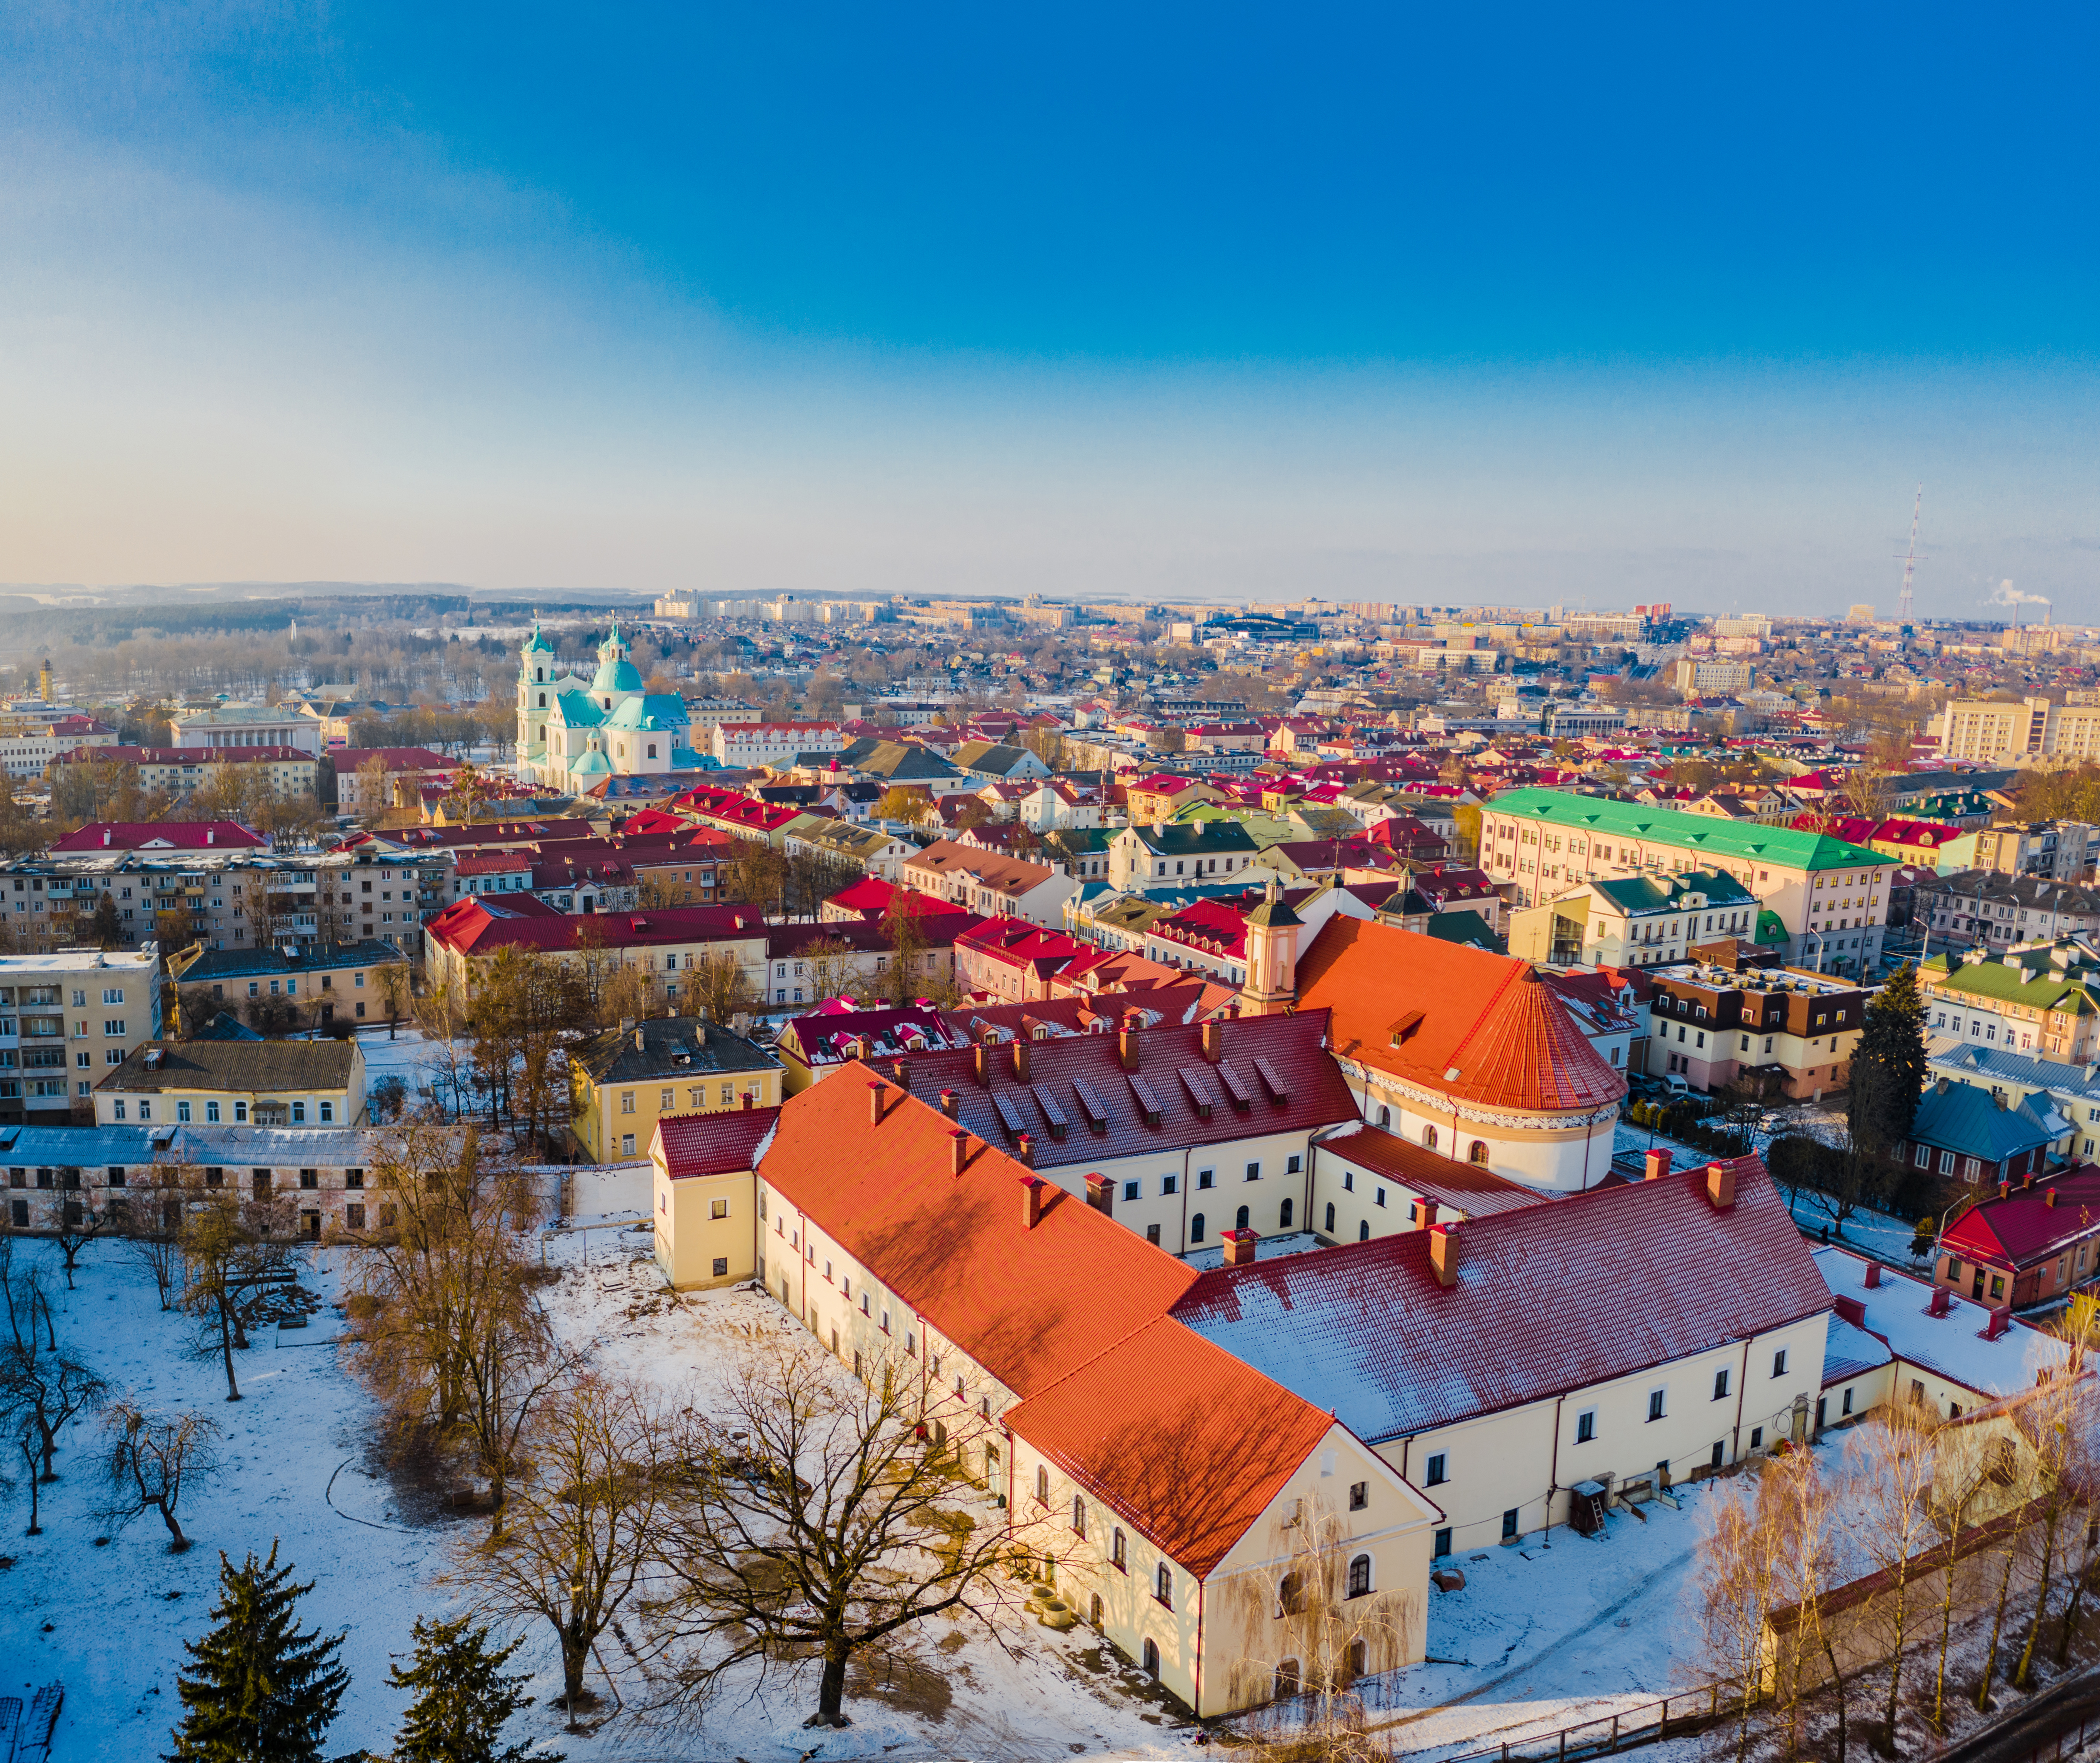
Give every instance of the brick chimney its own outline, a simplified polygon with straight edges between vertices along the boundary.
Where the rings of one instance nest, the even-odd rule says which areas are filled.
[[[1089,1206],[1112,1217],[1114,1189],[1114,1182],[1097,1171],[1088,1175],[1085,1179],[1088,1202]]]
[[[1882,1282],[1882,1267],[1879,1263],[1869,1261],[1866,1267],[1864,1280],[1864,1287],[1870,1289],[1878,1288]]]
[[[980,1087],[988,1089],[991,1086],[991,1064],[993,1056],[992,1044],[981,1041],[973,1047],[973,1065],[975,1079]]]
[[[1023,1205],[1024,1228],[1031,1230],[1036,1227],[1043,1214],[1044,1190],[1047,1184],[1039,1176],[1030,1175],[1021,1179],[1024,1194]]]
[[[1448,1223],[1435,1225],[1429,1230],[1429,1247],[1431,1267],[1440,1287],[1451,1288],[1455,1285],[1460,1257],[1455,1228]]]
[[[1025,1034],[1017,1038],[1012,1046],[1012,1060],[1013,1074],[1017,1082],[1026,1083],[1030,1081],[1030,1042]]]
[[[2044,1203],[2046,1207],[2053,1209],[2058,1205],[2058,1191],[2053,1185],[2044,1191]]]
[[[1934,1317],[1944,1317],[1950,1314],[1952,1294],[1947,1287],[1940,1286],[1933,1290],[1927,1313]]]
[[[866,1035],[854,1037],[852,1045],[854,1058],[863,1063],[870,1062],[872,1054],[872,1042],[871,1038]]]
[[[871,1126],[879,1126],[882,1122],[884,1112],[885,1085],[880,1080],[871,1080],[867,1085],[870,1104],[870,1118]]]
[[[971,1136],[966,1131],[958,1128],[950,1135],[951,1177],[958,1177],[964,1172],[968,1160]]]
[[[1437,1202],[1424,1200],[1419,1202],[1418,1211],[1418,1227],[1424,1229],[1432,1228],[1436,1223],[1439,1208]]]
[[[1206,1060],[1215,1064],[1221,1061],[1224,1051],[1222,1021],[1213,1020],[1204,1022],[1202,1026],[1202,1051]]]
[[[1124,1016],[1118,1036],[1120,1061],[1126,1072],[1137,1072],[1140,1064],[1140,1052],[1135,1012]]]
[[[1984,1339],[1995,1341],[2004,1336],[2009,1330],[2011,1320],[2010,1304],[1992,1309],[1987,1326],[1982,1336]]]
[[[1650,1149],[1644,1156],[1644,1180],[1659,1179],[1670,1172],[1672,1163],[1672,1153],[1665,1149]]]
[[[939,1092],[938,1104],[941,1113],[951,1120],[959,1119],[959,1103],[956,1091],[951,1088],[944,1088]]]
[[[893,1063],[893,1078],[898,1087],[908,1092],[911,1087],[911,1075],[909,1064],[901,1059]]]
[[[1710,1204],[1718,1210],[1731,1210],[1736,1201],[1736,1174],[1732,1164],[1715,1161],[1708,1165],[1706,1191]]]
[[[1015,1153],[1017,1159],[1031,1170],[1035,1166],[1035,1147],[1033,1136],[1026,1131],[1018,1135]]]
[[[1256,1262],[1260,1234],[1251,1228],[1239,1228],[1224,1232],[1224,1266],[1230,1267],[1251,1265]]]
[[[748,1091],[742,1095],[741,1104],[743,1111],[751,1111],[757,1107],[757,1097],[756,1093]]]

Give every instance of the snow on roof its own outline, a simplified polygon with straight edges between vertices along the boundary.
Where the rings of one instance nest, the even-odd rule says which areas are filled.
[[[1705,1167],[1568,1197],[1553,1203],[1467,1221],[1450,1234],[1459,1256],[1456,1284],[1443,1288],[1429,1265],[1431,1232],[1416,1231],[1204,1275],[1176,1305],[1175,1316],[1374,1442],[1415,1433],[1674,1362],[1829,1311],[1832,1299],[1760,1161],[1736,1159],[1736,1203],[1723,1211],[1709,1202]]]
[[[772,1141],[781,1109],[778,1106],[660,1118],[651,1149],[652,1157],[661,1156],[671,1180],[754,1170]]]
[[[2015,1318],[1996,1341],[1985,1338],[1993,1311],[1987,1306],[1949,1294],[1947,1315],[1934,1317],[1929,1309],[1935,1289],[1927,1282],[1881,1266],[1877,1286],[1867,1286],[1868,1258],[1832,1245],[1813,1251],[1817,1269],[1833,1295],[1859,1303],[1864,1329],[1887,1347],[1896,1358],[1934,1373],[1988,1400],[2032,1388],[2039,1374],[2062,1364],[2069,1351],[2063,1342]]]

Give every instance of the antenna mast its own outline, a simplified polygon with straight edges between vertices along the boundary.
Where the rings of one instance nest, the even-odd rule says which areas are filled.
[[[1910,623],[1912,614],[1912,585],[1916,558],[1916,546],[1921,505],[1922,486],[1919,485],[1914,503],[1913,518],[1908,551],[1904,555],[1905,566],[1897,611],[1897,622],[1900,624]]]

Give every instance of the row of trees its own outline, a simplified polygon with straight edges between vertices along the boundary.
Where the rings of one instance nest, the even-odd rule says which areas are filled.
[[[571,1718],[589,1703],[585,1683],[602,1637],[625,1611],[646,1624],[642,1638],[624,1638],[662,1709],[695,1715],[739,1667],[817,1664],[817,1720],[838,1721],[848,1664],[856,1653],[936,1614],[992,1613],[1020,1600],[1010,1586],[1014,1536],[964,1511],[973,1468],[999,1443],[990,1419],[959,1402],[930,1441],[929,1388],[915,1363],[876,1366],[855,1382],[829,1360],[759,1330],[748,1334],[716,1418],[702,1417],[691,1395],[670,1395],[602,1369],[555,1330],[541,1300],[546,1279],[527,1249],[536,1215],[532,1184],[475,1141],[426,1130],[404,1134],[397,1154],[373,1172],[391,1209],[387,1227],[346,1239],[355,1364],[399,1448],[435,1455],[479,1485],[490,1527],[457,1550],[452,1575],[486,1617],[545,1624],[558,1645]]]
[[[1895,1756],[1906,1711],[1943,1735],[1957,1699],[1988,1711],[2000,1684],[2027,1690],[2045,1659],[2067,1664],[2100,1568],[2090,1511],[2094,1471],[2100,1467],[2100,1398],[2077,1355],[1988,1423],[1942,1423],[1932,1408],[1901,1395],[1853,1430],[1833,1463],[1824,1452],[1789,1452],[1714,1489],[1701,1550],[1700,1588],[1706,1651],[1720,1679],[1733,1685],[1737,1756],[1766,1728],[1793,1755],[1845,1756],[1856,1727],[1865,1726],[1881,1754]],[[1961,1676],[1965,1646],[1980,1640],[1972,1677]],[[1844,1591],[1868,1575],[1879,1576],[1871,1597]]]

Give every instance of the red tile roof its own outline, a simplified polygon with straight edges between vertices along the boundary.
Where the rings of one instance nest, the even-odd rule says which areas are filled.
[[[1472,1218],[1551,1202],[1554,1197],[1499,1176],[1486,1167],[1460,1161],[1380,1129],[1367,1125],[1321,1139],[1315,1148],[1315,1157],[1334,1157],[1388,1177],[1440,1207]]]
[[[1943,1230],[1943,1247],[1964,1258],[2018,1269],[2058,1254],[2066,1245],[2093,1236],[2100,1227],[2100,1168],[2089,1163],[2035,1179],[2032,1186],[2017,1188],[2007,1197],[1986,1198],[1970,1208]]]
[[[133,850],[158,844],[179,850],[258,848],[268,841],[236,822],[219,820],[197,822],[169,821],[148,823],[90,823],[53,842],[47,848],[53,853],[76,853],[102,850]]]
[[[1736,1201],[1724,1211],[1708,1201],[1706,1167],[1568,1197],[1544,1205],[1467,1221],[1451,1232],[1459,1257],[1455,1285],[1440,1287],[1428,1261],[1432,1232],[1418,1231],[1206,1272],[1174,1307],[1177,1319],[1289,1386],[1374,1443],[1503,1410],[1686,1358],[1829,1311],[1834,1302],[1811,1253],[1758,1159],[1735,1159]],[[1820,1364],[1801,1368],[1812,1389]]]
[[[661,1155],[672,1180],[752,1170],[773,1132],[781,1110],[777,1106],[660,1117],[651,1148],[651,1156]]]
[[[1626,1080],[1595,1051],[1562,1003],[1527,963],[1381,924],[1337,916],[1324,926],[1297,963],[1298,997],[1301,1011],[1325,1008],[1333,1012],[1332,1046],[1339,1056],[1480,1106],[1529,1112],[1591,1110],[1625,1095]]]
[[[1080,1034],[989,1048],[986,1085],[976,1076],[977,1049],[918,1056],[908,1060],[912,1090],[928,1099],[954,1089],[961,1125],[1002,1148],[1018,1144],[999,1105],[1004,1101],[1032,1139],[1038,1169],[1070,1170],[1110,1157],[1223,1144],[1260,1135],[1303,1133],[1359,1117],[1356,1102],[1339,1071],[1321,1047],[1327,1022],[1323,1012],[1302,1010],[1296,1014],[1244,1017],[1223,1025],[1223,1060],[1246,1101],[1239,1106],[1233,1083],[1203,1057],[1202,1025],[1163,1025],[1137,1031],[1140,1069],[1135,1074],[1158,1104],[1158,1125],[1147,1124],[1147,1108],[1120,1061],[1119,1037],[1106,1034]],[[1202,1074],[1212,1091],[1211,1113],[1202,1115],[1180,1073],[1185,1068]],[[1102,1109],[1105,1131],[1092,1130],[1087,1099],[1074,1086],[1083,1082]],[[1143,1000],[1119,994],[1097,1001],[1105,1012],[1140,1007]],[[1046,1091],[1064,1118],[1061,1139],[1038,1091]],[[1279,1098],[1254,1062],[1264,1060],[1286,1090]],[[1045,1016],[1063,1000],[1019,1007],[1020,1010]],[[1027,1075],[1017,1075],[1016,1052],[1025,1049]],[[1188,987],[1171,995],[1198,996]]]
[[[426,934],[457,954],[484,955],[509,944],[553,951],[579,947],[579,934],[588,926],[607,949],[726,941],[762,937],[766,928],[757,908],[722,906],[682,906],[633,914],[567,915],[524,893],[474,895],[454,903],[426,923]]]

